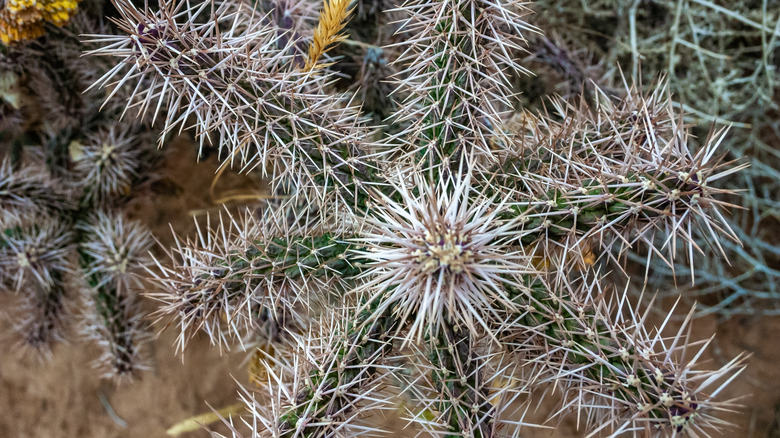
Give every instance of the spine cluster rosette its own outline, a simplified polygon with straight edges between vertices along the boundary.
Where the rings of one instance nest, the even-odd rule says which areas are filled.
[[[82,203],[88,205],[108,206],[111,201],[128,194],[132,184],[138,177],[142,152],[134,136],[130,126],[119,126],[105,128],[87,136],[83,143],[79,142],[70,144],[71,158],[75,161],[73,172],[77,189],[84,193]]]
[[[515,284],[517,276],[530,269],[529,259],[510,243],[514,223],[497,218],[502,206],[500,201],[475,194],[468,178],[459,181],[457,176],[442,176],[437,184],[430,184],[424,178],[413,179],[414,191],[402,181],[395,182],[399,202],[380,194],[362,237],[356,241],[367,248],[360,254],[367,259],[368,268],[362,274],[367,279],[360,289],[368,300],[381,302],[380,313],[393,306],[403,320],[411,321],[407,341],[420,341],[427,330],[436,332],[446,319],[458,328],[476,334],[488,327],[490,320],[501,320],[504,310],[512,305],[505,291],[507,285]]]

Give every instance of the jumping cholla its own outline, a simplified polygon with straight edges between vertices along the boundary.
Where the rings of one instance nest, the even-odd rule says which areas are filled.
[[[332,0],[318,17],[306,2],[273,0],[252,5],[239,1],[164,1],[139,8],[128,0],[114,0],[121,35],[84,35],[91,56],[111,57],[116,63],[94,86],[108,89],[109,100],[126,97],[125,115],[163,121],[160,145],[169,134],[193,127],[201,148],[216,144],[224,165],[261,172],[276,199],[243,214],[225,213],[198,226],[197,239],[179,237],[156,266],[129,256],[147,248],[140,229],[106,215],[90,217],[73,226],[51,223],[13,230],[34,233],[41,247],[22,251],[13,235],[5,240],[17,258],[1,261],[14,269],[6,281],[15,290],[35,279],[45,293],[56,293],[58,268],[76,245],[93,288],[110,288],[112,294],[96,293],[97,306],[121,316],[122,327],[102,324],[94,332],[109,349],[101,361],[122,375],[137,360],[132,335],[142,330],[122,292],[134,278],[125,273],[146,265],[156,287],[148,295],[161,305],[154,315],[179,329],[177,350],[183,352],[195,333],[205,333],[219,349],[242,348],[252,352],[251,379],[257,387],[243,390],[244,426],[229,424],[233,436],[326,437],[382,434],[368,413],[399,409],[400,398],[408,421],[435,436],[515,436],[536,425],[524,415],[546,395],[559,404],[552,417],[576,413],[582,430],[593,435],[700,436],[715,432],[725,424],[720,415],[736,405],[718,396],[743,368],[740,356],[712,371],[698,363],[708,343],[688,339],[692,314],[669,336],[670,318],[651,329],[647,304],[635,305],[604,271],[622,267],[625,253],[640,251],[671,265],[676,256],[719,249],[719,239],[737,239],[722,215],[729,206],[714,182],[744,168],[717,155],[727,130],[714,131],[700,149],[693,150],[687,129],[662,80],[650,94],[626,83],[621,97],[596,89],[591,102],[552,99],[550,112],[536,113],[516,107],[511,78],[529,73],[519,62],[527,37],[542,32],[530,24],[528,4],[518,0],[407,0],[394,10],[396,35],[407,37],[369,50],[396,58],[382,84],[393,83],[394,112],[377,127],[353,94],[337,93],[332,45],[350,43],[342,33],[352,9],[346,0]],[[80,201],[99,204],[119,193],[134,166],[101,168],[109,155],[128,163],[138,160],[121,133],[108,129],[83,149],[83,157],[96,163],[75,166],[87,185]],[[21,184],[28,195],[3,198],[20,217],[51,204],[58,212],[74,202],[17,177],[0,177],[0,184]],[[704,230],[710,247],[701,247],[693,238],[694,230]]]

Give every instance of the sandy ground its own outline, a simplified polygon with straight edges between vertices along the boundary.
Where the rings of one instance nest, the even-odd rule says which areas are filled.
[[[100,380],[91,368],[90,362],[96,355],[94,347],[77,342],[57,346],[52,360],[46,364],[22,355],[5,340],[0,351],[0,437],[39,438],[147,438],[166,437],[165,431],[173,424],[187,417],[236,402],[237,385],[233,377],[241,383],[247,380],[241,352],[222,356],[203,339],[196,339],[188,348],[183,360],[173,352],[174,332],[166,331],[156,340],[150,352],[152,368],[131,384],[118,387]],[[694,339],[705,339],[715,334],[708,366],[712,368],[741,352],[751,353],[747,370],[728,388],[726,397],[743,397],[744,408],[730,417],[737,427],[722,436],[749,437],[780,437],[777,414],[780,396],[780,318],[737,318],[724,322],[709,317],[695,321]],[[153,225],[154,232],[164,242],[169,241],[168,221],[173,221],[177,230],[185,234],[194,230],[186,211],[219,211],[209,200],[208,189],[216,164],[213,158],[192,168],[195,157],[191,149],[181,145],[172,145],[165,162],[170,177],[153,185],[150,195],[129,205],[131,214]],[[555,431],[529,431],[528,437],[560,437],[577,436],[574,419],[565,419]],[[229,177],[221,182],[220,191],[253,185],[244,177]],[[208,437],[208,431],[187,432],[183,437]],[[3,319],[0,323],[1,333],[8,333],[10,321]],[[402,423],[390,420],[379,420],[391,427],[401,427]],[[414,436],[411,431],[402,431],[394,436]],[[7,300],[0,299],[0,306],[5,306]]]

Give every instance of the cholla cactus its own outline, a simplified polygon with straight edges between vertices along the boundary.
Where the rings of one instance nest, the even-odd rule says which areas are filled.
[[[86,336],[95,340],[104,352],[95,364],[104,371],[104,377],[123,379],[131,376],[138,369],[144,367],[140,358],[140,346],[148,340],[136,292],[142,286],[137,274],[150,264],[147,252],[151,244],[148,230],[139,223],[130,221],[117,214],[101,212],[78,226],[86,238],[80,242],[80,251],[84,273],[88,281],[88,303],[90,311],[85,313],[87,323],[84,329]]]
[[[289,23],[280,1],[265,15],[241,2],[165,2],[140,9],[127,0],[115,0],[121,35],[87,35],[89,43],[103,45],[88,53],[121,58],[95,85],[112,87],[109,98],[129,88],[127,108],[164,121],[163,134],[192,126],[201,143],[218,143],[224,163],[259,170],[272,179],[272,193],[284,198],[280,206],[271,202],[244,216],[225,215],[198,228],[198,239],[177,238],[170,265],[160,259],[151,271],[158,288],[150,295],[163,304],[156,314],[179,328],[178,347],[182,351],[195,332],[205,332],[218,347],[262,345],[253,356],[253,379],[271,399],[246,391],[247,425],[252,436],[329,437],[381,432],[364,417],[374,409],[391,406],[398,381],[409,383],[401,392],[411,420],[435,435],[488,437],[519,434],[525,424],[521,399],[562,390],[564,400],[553,416],[582,412],[584,432],[643,435],[707,434],[721,425],[720,411],[731,404],[716,398],[742,367],[739,357],[713,372],[701,368],[683,329],[674,337],[648,327],[647,315],[628,304],[626,295],[608,290],[593,266],[599,256],[616,259],[643,244],[670,262],[681,240],[689,253],[708,250],[691,239],[694,226],[707,230],[716,250],[719,238],[734,238],[720,211],[730,206],[712,183],[742,168],[715,156],[726,130],[713,133],[699,151],[690,147],[689,134],[663,85],[648,94],[626,85],[621,99],[594,88],[595,108],[554,99],[553,114],[521,111],[512,124],[511,74],[527,72],[518,60],[526,37],[539,31],[525,20],[528,5],[518,1],[407,1],[399,7],[400,30],[413,39],[385,49],[398,49],[397,105],[388,122],[395,127],[380,137],[348,96],[331,90],[335,77],[321,53],[338,40],[350,7],[344,2],[327,3],[316,28]],[[97,249],[102,240],[83,247],[88,266],[123,266]],[[233,436],[242,436],[242,428],[230,424]]]
[[[46,38],[1,47],[0,55],[5,81],[3,98],[0,102],[3,112],[11,111],[21,122],[0,134],[0,148],[3,153],[0,174],[0,290],[11,292],[16,303],[12,314],[20,331],[22,344],[48,356],[59,341],[71,339],[77,324],[82,337],[96,341],[104,352],[97,362],[105,377],[124,379],[143,367],[142,346],[146,340],[146,324],[137,298],[141,284],[139,275],[150,262],[147,253],[152,240],[146,227],[126,217],[122,208],[151,158],[145,143],[142,125],[117,121],[121,108],[108,106],[102,113],[97,111],[101,103],[93,93],[82,93],[88,84],[100,77],[106,66],[95,59],[82,56],[77,34],[86,31],[96,32],[100,27],[89,13],[93,2],[72,20],[77,2],[4,2],[4,9],[26,14],[36,11],[45,19],[62,28],[51,28]]]
[[[15,293],[19,300],[18,313],[22,315],[17,324],[24,344],[48,357],[55,343],[65,339],[69,319],[75,319],[75,303],[80,303],[82,324],[86,337],[96,339],[105,351],[99,362],[107,377],[123,378],[130,375],[140,365],[138,348],[145,340],[145,325],[141,320],[135,292],[141,287],[137,273],[151,262],[146,254],[151,242],[148,229],[115,213],[100,212],[85,218],[85,212],[77,209],[75,200],[81,196],[88,206],[92,206],[90,193],[93,189],[110,191],[111,187],[88,185],[89,189],[77,190],[79,184],[51,176],[40,165],[30,164],[15,170],[8,159],[0,167],[0,180],[3,184],[0,216],[3,233],[0,239],[0,287]],[[122,166],[128,163],[112,162],[111,166]]]
[[[526,222],[524,229],[530,232],[521,239],[530,244],[541,232],[545,238],[538,244],[561,247],[564,252],[577,249],[583,242],[598,241],[604,250],[617,246],[619,252],[625,252],[643,240],[648,246],[648,258],[654,253],[664,256],[660,250],[667,250],[666,263],[670,263],[677,252],[677,240],[681,239],[687,246],[686,254],[692,264],[695,251],[701,251],[693,236],[693,227],[705,230],[714,246],[722,238],[737,240],[720,210],[732,206],[716,196],[731,193],[713,184],[718,180],[746,167],[725,162],[716,153],[726,134],[726,129],[713,133],[695,154],[688,149],[689,134],[675,117],[669,100],[663,97],[665,88],[661,87],[647,97],[632,89],[620,102],[612,102],[597,89],[601,100],[593,111],[585,105],[577,108],[560,101],[554,102],[557,113],[563,116],[563,123],[523,112],[513,130],[517,131],[515,145],[505,161],[505,191],[514,191],[521,202],[512,210]],[[656,235],[666,236],[659,248],[654,246]]]
[[[369,171],[362,160],[361,146],[367,142],[370,132],[362,123],[356,108],[340,105],[339,99],[323,91],[328,82],[309,65],[332,41],[331,29],[317,30],[319,37],[327,40],[313,46],[306,61],[298,49],[298,39],[281,39],[276,28],[262,17],[227,3],[213,12],[215,19],[204,25],[196,22],[197,16],[208,4],[161,3],[159,11],[139,10],[129,3],[121,2],[116,5],[123,15],[120,27],[128,34],[120,36],[92,36],[91,41],[106,45],[90,54],[121,57],[123,61],[95,83],[101,86],[114,85],[116,93],[130,80],[146,86],[130,95],[128,107],[138,106],[140,115],[151,111],[153,120],[164,111],[165,123],[163,133],[182,128],[190,116],[196,117],[196,132],[202,145],[209,141],[218,142],[223,158],[249,169],[260,166],[264,174],[269,176],[275,189],[296,189],[297,193],[309,195],[320,202],[329,194],[336,194],[336,201],[351,206],[362,201],[355,197],[355,184],[367,180]],[[128,74],[122,71],[124,64],[130,67]]]
[[[95,133],[88,135],[83,144],[79,143],[70,144],[71,156],[75,162],[73,172],[77,185],[85,193],[82,202],[89,204],[104,205],[111,200],[128,194],[132,183],[139,176],[137,172],[142,151],[138,149],[130,128],[126,125],[101,130]]]

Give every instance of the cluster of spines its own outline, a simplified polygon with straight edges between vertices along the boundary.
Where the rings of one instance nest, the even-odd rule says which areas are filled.
[[[391,119],[395,123],[411,122],[402,131],[388,140],[388,145],[395,149],[399,143],[403,152],[395,157],[407,156],[415,161],[423,161],[423,167],[434,167],[452,160],[456,162],[469,160],[476,170],[495,162],[496,156],[491,145],[495,137],[505,137],[499,128],[511,108],[511,91],[507,73],[527,72],[514,58],[523,51],[524,33],[537,31],[522,19],[528,12],[523,1],[448,1],[425,2],[410,0],[399,7],[405,16],[399,31],[412,35],[411,40],[395,43],[404,50],[395,62],[404,67],[397,88],[409,94]]]
[[[530,120],[515,128],[517,135],[513,138],[520,156],[509,156],[495,190],[514,193],[516,201],[509,216],[521,218],[520,240],[526,245],[538,242],[548,247],[560,247],[565,252],[581,252],[583,242],[599,241],[603,250],[617,247],[619,254],[636,248],[638,242],[647,243],[649,250],[648,257],[656,253],[669,263],[678,251],[678,239],[687,246],[686,256],[692,262],[694,251],[703,251],[693,237],[693,228],[704,229],[714,247],[722,236],[737,239],[720,210],[734,206],[721,199],[728,191],[713,186],[715,181],[745,167],[725,162],[715,154],[726,133],[725,129],[714,133],[695,154],[689,150],[688,131],[675,119],[670,100],[662,98],[663,86],[651,95],[643,96],[632,90],[618,103],[604,102],[594,111],[583,105],[578,108],[558,101],[558,107],[565,118],[559,123],[546,118],[525,114]]]
[[[212,344],[228,350],[236,340],[240,342],[262,333],[264,325],[271,325],[265,334],[270,335],[297,327],[302,328],[310,318],[311,307],[315,307],[331,293],[344,288],[338,284],[357,272],[357,260],[347,260],[347,252],[352,246],[331,233],[322,230],[306,233],[296,225],[294,230],[288,229],[286,216],[267,217],[263,223],[247,213],[239,216],[220,215],[218,224],[213,229],[209,219],[205,233],[200,232],[197,240],[177,240],[176,247],[169,254],[176,262],[172,268],[165,267],[158,260],[158,270],[153,273],[155,281],[161,290],[149,295],[162,304],[157,313],[159,319],[172,317],[181,330],[177,343],[182,351],[188,340],[199,331],[207,333]]]
[[[133,183],[139,176],[137,171],[140,167],[142,152],[134,138],[134,134],[130,126],[126,125],[104,128],[93,133],[88,134],[83,143],[75,142],[70,145],[71,158],[74,162],[73,172],[77,190],[83,194],[81,203],[85,205],[108,206],[113,200],[127,196]]]
[[[507,404],[492,405],[504,398],[515,400],[518,386],[530,391],[548,382],[565,392],[566,400],[558,414],[580,410],[587,412],[588,424],[613,434],[624,432],[678,433],[684,430],[706,431],[708,424],[718,424],[712,410],[728,409],[729,403],[713,403],[712,399],[738,372],[740,361],[736,360],[715,371],[709,372],[693,370],[701,350],[690,360],[684,350],[694,347],[684,334],[685,324],[671,341],[661,336],[662,327],[651,335],[644,326],[646,316],[629,309],[630,321],[623,320],[619,313],[626,304],[626,295],[622,296],[617,310],[605,304],[603,291],[592,292],[597,283],[587,282],[551,282],[530,275],[525,278],[529,286],[515,291],[516,314],[509,314],[506,323],[494,328],[512,354],[521,354],[528,370],[517,376],[507,373],[505,378],[515,382],[504,386],[495,381],[492,355],[476,345],[473,334],[455,330],[447,324],[438,329],[436,341],[427,340],[428,367],[415,365],[428,374],[434,394],[420,400],[417,410],[439,412],[433,418],[417,417],[413,419],[435,433],[456,436],[460,430],[492,437],[499,425],[512,424],[498,419],[498,414]],[[344,406],[326,398],[330,394],[351,394],[357,383],[341,374],[332,377],[321,370],[285,404],[274,405],[275,413],[263,412],[264,424],[279,431],[280,435],[327,436],[333,424],[347,425],[323,420],[322,412],[342,412]],[[381,342],[380,338],[363,333],[348,337],[347,346],[328,340],[329,354],[311,351],[306,357],[327,362],[330,370],[342,372],[351,363],[348,358],[328,355],[345,348],[365,351],[364,342]],[[390,318],[395,322],[382,331],[387,336],[410,323],[399,318],[397,310],[380,316],[376,303],[362,309],[352,328],[371,327]],[[364,380],[377,384],[367,376],[357,373]],[[387,343],[385,354],[389,355],[393,348]]]
[[[105,45],[89,53],[94,55],[119,57],[122,61],[94,84],[115,87],[115,92],[129,83],[137,90],[129,97],[128,108],[137,107],[139,114],[153,113],[152,118],[165,117],[165,125],[162,136],[171,131],[184,128],[190,116],[194,116],[196,133],[202,146],[208,142],[220,145],[225,164],[237,163],[244,169],[259,168],[273,183],[273,190],[310,198],[311,202],[323,203],[329,194],[336,193],[335,200],[348,206],[359,204],[365,190],[359,183],[373,179],[364,155],[371,132],[356,108],[325,91],[330,77],[317,71],[302,70],[298,45],[300,38],[281,38],[278,32],[262,18],[224,5],[213,11],[214,19],[200,24],[197,17],[209,4],[191,5],[161,2],[159,11],[139,10],[129,2],[118,1],[120,36],[91,35],[91,42]]]
[[[380,309],[395,307],[401,319],[409,322],[405,342],[418,342],[430,330],[434,337],[446,320],[460,329],[475,334],[489,327],[489,321],[502,318],[501,308],[511,306],[505,291],[507,285],[515,284],[518,276],[529,270],[528,257],[511,244],[515,223],[511,220],[502,220],[498,216],[503,207],[501,200],[475,193],[468,176],[447,176],[440,174],[435,185],[418,175],[408,182],[398,178],[392,182],[397,200],[380,194],[371,211],[364,217],[365,225],[357,241],[367,249],[359,253],[366,258],[368,268],[360,275],[366,279],[356,290],[370,302],[381,301]]]
[[[72,249],[73,234],[69,228],[69,224],[56,218],[41,216],[36,216],[36,223],[23,223],[3,229],[3,237],[2,247],[5,257],[3,261],[4,271],[3,279],[6,287],[18,293],[28,287],[36,285],[46,288],[52,287],[56,283],[55,278],[61,276],[54,273],[61,270],[69,264],[69,254]]]

